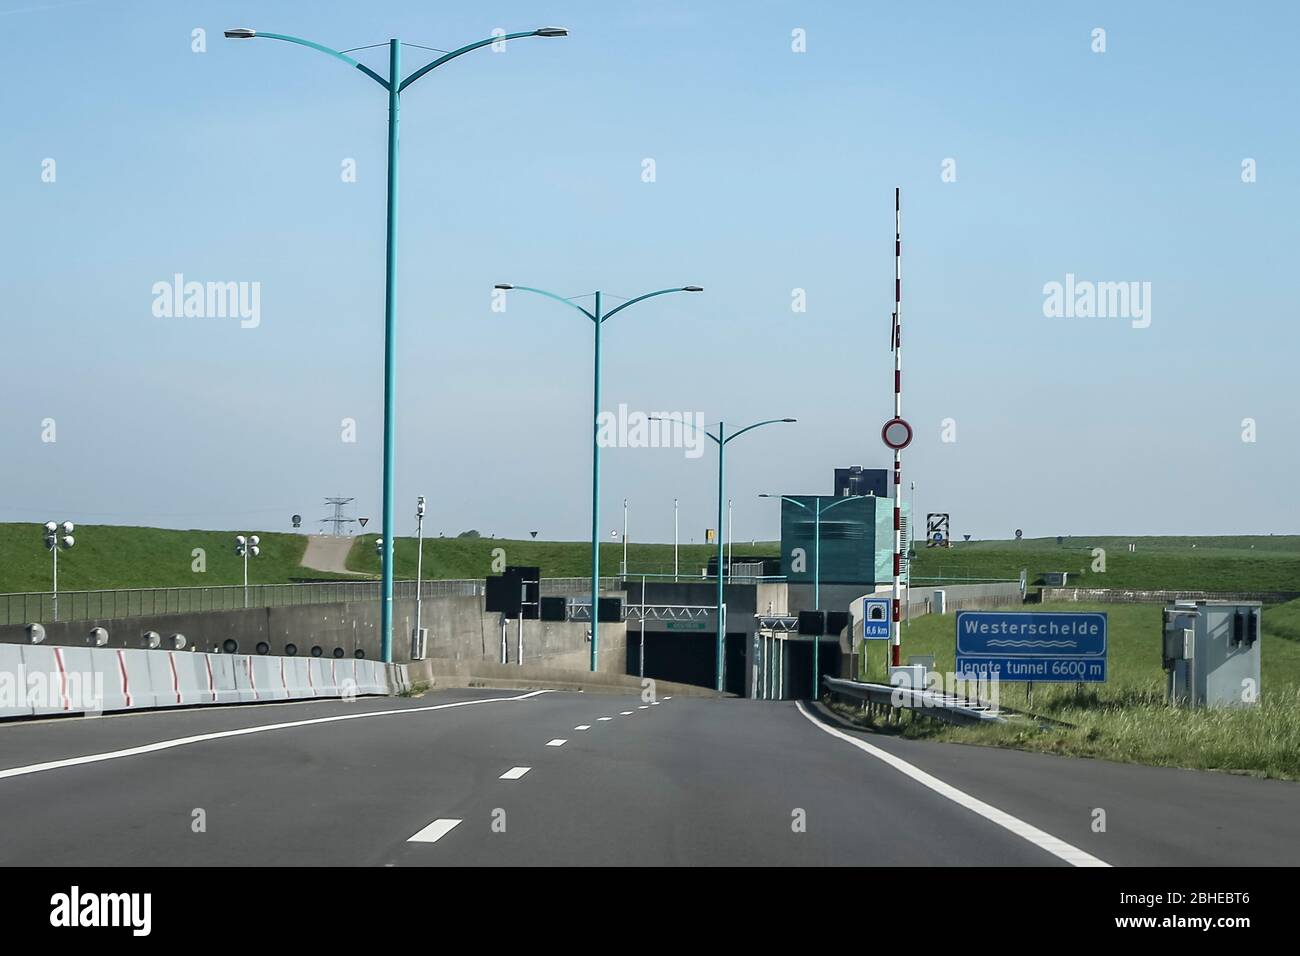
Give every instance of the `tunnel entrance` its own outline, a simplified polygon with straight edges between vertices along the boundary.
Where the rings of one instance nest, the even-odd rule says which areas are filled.
[[[645,677],[657,680],[670,681],[710,688],[716,688],[716,635],[712,632],[691,631],[687,632],[648,631],[645,635]],[[727,633],[725,640],[725,691],[737,695],[744,695],[747,637],[742,633]],[[641,673],[640,633],[629,629],[626,658],[626,673],[633,675]]]
[[[785,662],[784,689],[784,699],[796,699],[809,700],[821,695],[813,689],[820,686],[822,676],[837,676],[841,675],[842,655],[838,642],[822,640],[818,656],[818,674],[815,682],[812,674],[813,658],[813,641],[788,641],[788,655]]]

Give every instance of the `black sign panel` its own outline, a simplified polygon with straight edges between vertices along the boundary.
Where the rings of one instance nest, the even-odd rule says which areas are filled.
[[[824,613],[818,610],[799,611],[798,634],[808,636],[819,636],[825,633],[824,627],[825,621]]]
[[[565,621],[567,617],[567,599],[563,597],[541,597],[540,602],[540,620],[545,621]]]
[[[505,614],[508,617],[517,617],[520,609],[521,588],[518,579],[507,575],[491,576],[486,577],[485,602],[485,611]]]
[[[506,578],[513,578],[522,589],[518,614],[524,619],[535,620],[540,619],[540,567],[534,566],[506,566],[505,573]]]

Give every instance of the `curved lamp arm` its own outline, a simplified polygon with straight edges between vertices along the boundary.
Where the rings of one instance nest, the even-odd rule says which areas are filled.
[[[783,501],[788,502],[805,510],[809,510],[808,506],[801,502],[789,496],[781,495],[775,495],[761,494],[758,496],[766,498],[775,498]]]
[[[627,301],[606,313],[601,320],[606,320],[628,307],[646,299],[665,294],[681,292],[699,292],[704,290],[700,287],[696,286],[686,286],[659,290],[638,296]]]
[[[225,34],[227,38],[241,39],[254,38],[268,38],[305,46],[326,54],[341,61],[366,74],[386,89],[390,89],[390,83],[374,71],[358,61],[338,51],[315,42],[294,36],[250,31],[226,30]]]
[[[596,316],[585,308],[570,300],[551,292],[537,288],[505,284],[498,284],[494,288],[505,291],[517,290],[538,294],[562,303],[582,313],[594,322]]]
[[[798,420],[791,418],[786,418],[782,419],[775,419],[758,422],[745,427],[727,436],[724,442],[724,444],[733,440],[748,431],[766,425],[776,423],[793,423]]]
[[[683,418],[680,424],[686,427],[689,427],[698,432],[702,432],[706,436],[715,442],[715,444],[719,443],[718,438],[714,435],[706,430],[700,428],[691,422],[687,421]],[[668,419],[658,416],[648,416],[647,421],[657,421],[661,422],[668,421],[675,425],[679,423],[674,419]]]
[[[844,496],[837,498],[837,500],[830,505],[823,507],[821,510],[823,514],[842,503],[854,500],[864,499],[869,496],[856,495],[851,496]]]
[[[421,68],[400,82],[398,89],[399,93],[411,84],[432,70],[455,58],[479,48],[499,42],[534,36],[556,36],[565,34],[550,34],[535,30],[490,37],[465,46],[444,55]]]
[[[533,36],[550,37],[567,36],[567,31],[561,28],[547,27],[538,30],[495,36],[467,45],[444,55],[421,68],[403,80],[393,77],[386,79],[365,65],[341,52],[306,39],[288,35],[260,32],[242,28],[225,31],[225,37],[235,39],[266,38],[279,40],[305,46],[333,57],[366,74],[387,90],[398,93],[427,73],[450,60],[476,49],[499,42]]]

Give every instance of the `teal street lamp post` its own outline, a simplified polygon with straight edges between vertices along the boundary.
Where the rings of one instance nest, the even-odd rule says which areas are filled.
[[[823,508],[821,502],[821,496],[815,496],[814,519],[814,610],[820,610],[820,531],[822,514],[845,502],[862,499],[867,496],[844,496]],[[813,691],[813,699],[819,698],[818,688],[819,670],[819,656],[820,636],[814,638],[812,659]],[[806,504],[788,496],[780,495],[761,494],[760,497],[769,498],[778,497],[805,510],[810,510]]]
[[[716,443],[719,450],[717,519],[718,523],[717,544],[716,606],[717,628],[716,669],[717,691],[724,690],[725,641],[724,598],[724,541],[723,524],[725,501],[725,450],[727,444],[749,431],[769,424],[797,422],[793,417],[761,421],[747,426],[729,435],[725,431],[725,422],[719,422],[717,435],[704,431],[705,435]],[[653,416],[651,420],[664,420]]]
[[[299,37],[259,32],[245,28],[226,30],[225,37],[233,39],[273,39],[301,45],[329,55],[364,73],[387,91],[389,115],[387,169],[387,214],[385,292],[383,464],[381,625],[381,657],[384,662],[392,662],[392,621],[395,455],[395,307],[398,196],[398,143],[400,94],[411,84],[438,67],[468,52],[501,42],[528,37],[567,37],[567,29],[546,26],[537,30],[493,36],[448,52],[418,69],[405,78],[401,78],[401,41],[389,39],[389,75],[387,79],[345,53]]]
[[[594,292],[594,309],[590,311],[572,300],[538,288],[499,283],[494,288],[504,291],[516,290],[538,294],[562,303],[582,313],[593,323],[594,340],[592,479],[591,540],[591,630],[590,671],[595,672],[598,666],[599,527],[600,499],[600,459],[599,424],[601,393],[601,332],[603,324],[619,312],[646,299],[670,293],[703,291],[701,286],[686,286],[658,290],[629,299],[608,312],[603,311],[603,295],[601,291]]]

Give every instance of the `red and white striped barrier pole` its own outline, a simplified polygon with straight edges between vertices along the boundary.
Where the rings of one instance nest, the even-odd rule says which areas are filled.
[[[901,645],[900,613],[901,595],[901,548],[902,544],[901,511],[902,490],[901,475],[901,448],[894,448],[894,542],[891,639],[892,652],[891,659],[894,666],[900,665]],[[895,256],[895,307],[892,326],[893,332],[891,345],[894,353],[894,419],[901,419],[901,218],[900,189],[896,186],[895,195],[896,229]]]

